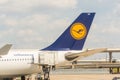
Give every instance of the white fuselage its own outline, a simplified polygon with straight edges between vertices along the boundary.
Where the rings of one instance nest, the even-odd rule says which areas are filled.
[[[41,67],[37,65],[35,65],[33,64],[37,61],[35,60],[40,58],[37,57],[41,57],[41,53],[42,54],[44,54],[48,53],[48,55],[50,51],[46,52],[45,51],[33,50],[10,50],[8,54],[0,57],[0,77],[8,77],[19,76],[28,74],[37,73],[41,72]],[[67,53],[67,51],[62,51],[58,52],[52,52],[58,55],[57,56],[55,60],[54,58],[53,60],[58,62],[54,63],[55,64],[59,64],[59,62],[65,61],[65,53]],[[49,56],[47,56],[43,58],[46,58],[46,60],[50,61],[51,58]],[[43,63],[39,62],[39,59],[38,61],[39,63],[44,64],[44,61]],[[40,56],[38,56],[39,54]],[[40,60],[42,60],[41,58]]]
[[[39,66],[35,65],[32,64],[34,60],[34,54],[38,54],[38,51],[36,50],[11,50],[7,55],[1,56],[0,61],[0,77],[6,77],[17,76],[22,75],[35,73],[40,72],[41,68]]]

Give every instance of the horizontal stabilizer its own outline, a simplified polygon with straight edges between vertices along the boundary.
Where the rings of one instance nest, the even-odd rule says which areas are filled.
[[[101,49],[96,49],[88,50],[88,51],[75,54],[77,57],[78,55],[78,57],[70,61],[72,62],[80,59],[86,57],[99,53],[103,52],[107,50],[107,48],[99,48]]]
[[[101,49],[96,49],[88,50],[84,52],[76,53],[66,53],[66,57],[65,55],[66,61],[60,63],[55,66],[62,66],[68,63],[70,63],[81,59],[82,58],[90,56],[98,53],[103,52],[107,50],[107,48],[99,48]]]

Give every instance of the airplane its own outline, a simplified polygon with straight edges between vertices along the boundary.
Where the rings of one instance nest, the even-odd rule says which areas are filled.
[[[48,63],[49,64],[44,63],[44,61],[42,62],[43,59],[47,59],[50,57],[41,57],[48,54],[48,55],[52,53],[56,55],[57,53],[57,63],[54,63],[54,65],[64,64],[67,62],[72,62],[84,57],[95,54],[96,53],[103,52],[107,49],[105,48],[95,49],[87,50],[83,50],[83,47],[87,37],[89,30],[94,18],[95,14],[94,12],[90,13],[86,13],[81,13],[75,20],[62,34],[54,43],[47,47],[43,49],[39,50],[38,49],[34,50],[20,49],[22,50],[11,50],[12,44],[7,44],[1,48],[0,49],[0,78],[4,80],[10,80],[14,77],[21,76],[21,80],[25,80],[25,75],[36,73],[39,73],[43,70],[39,67],[43,67],[42,68],[47,70],[48,68],[46,69],[46,65],[47,66],[51,65]],[[50,59],[46,61],[48,61],[54,58],[50,58]],[[48,76],[47,78],[49,78]]]

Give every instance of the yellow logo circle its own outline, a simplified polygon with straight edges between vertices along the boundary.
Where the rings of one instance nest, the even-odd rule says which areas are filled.
[[[71,35],[74,39],[78,40],[83,39],[86,35],[87,31],[85,26],[81,23],[76,23],[74,24],[73,24],[70,30]]]

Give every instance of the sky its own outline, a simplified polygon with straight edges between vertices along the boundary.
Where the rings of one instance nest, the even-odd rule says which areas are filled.
[[[24,48],[22,49],[29,48],[34,48],[41,49],[49,45],[55,41],[61,34],[74,20],[77,16],[83,12],[96,12],[96,14],[89,33],[84,48],[99,48],[103,47],[112,48],[120,48],[120,0],[0,0],[0,45],[1,47],[6,44],[13,44],[13,48]]]

